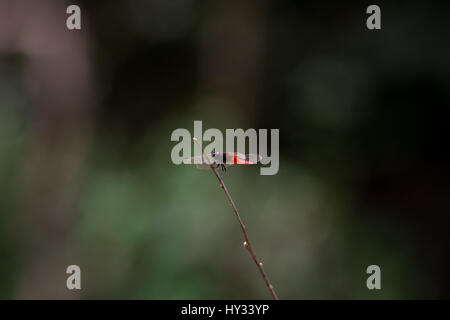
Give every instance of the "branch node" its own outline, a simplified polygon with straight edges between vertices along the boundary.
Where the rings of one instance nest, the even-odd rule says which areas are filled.
[[[263,279],[273,298],[273,299],[278,300],[278,298],[268,278],[263,269],[261,260],[259,261],[254,251],[249,242],[245,226],[242,221],[237,209],[220,175],[215,167],[211,163],[210,168],[216,176],[219,182],[221,187],[228,199],[230,204],[241,227],[245,241],[243,243],[244,247],[248,250],[253,260],[257,265]],[[205,154],[204,150],[199,143],[197,139],[193,137],[194,142],[197,144],[202,151],[203,158],[205,158]],[[207,163],[210,164],[209,160]]]

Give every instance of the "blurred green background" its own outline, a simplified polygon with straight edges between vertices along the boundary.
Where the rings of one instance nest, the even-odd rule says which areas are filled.
[[[82,31],[68,31],[65,25],[67,4],[63,1],[0,1],[0,298],[165,299],[267,299],[271,298],[251,258],[242,246],[243,238],[231,207],[212,172],[195,170],[192,166],[175,166],[170,159],[172,130],[185,127],[193,133],[193,120],[203,120],[203,128],[280,128],[280,172],[275,176],[260,176],[258,168],[234,166],[222,176],[241,214],[254,247],[281,299],[383,299],[450,298],[449,210],[450,173],[447,137],[450,75],[449,2],[434,1],[377,2],[382,12],[382,31],[369,31],[366,27],[366,7],[373,3],[226,0],[210,1],[187,0],[77,1],[82,13]],[[71,291],[66,289],[66,268],[73,263],[82,269],[82,291]],[[373,263],[381,267],[381,290],[366,289],[366,268]]]

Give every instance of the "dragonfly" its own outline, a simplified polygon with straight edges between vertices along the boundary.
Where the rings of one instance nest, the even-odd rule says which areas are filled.
[[[222,171],[226,172],[226,168],[234,164],[251,165],[257,164],[262,158],[260,155],[254,154],[245,154],[234,152],[211,152],[213,153],[203,156],[198,156],[185,159],[183,161],[184,164],[196,164],[197,169],[206,170],[210,169],[212,165],[216,168],[221,167]]]

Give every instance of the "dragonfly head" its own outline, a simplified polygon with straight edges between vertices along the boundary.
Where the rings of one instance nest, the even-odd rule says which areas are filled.
[[[221,164],[226,162],[225,155],[225,153],[217,152],[212,152],[212,156],[216,162],[217,163],[221,163]]]

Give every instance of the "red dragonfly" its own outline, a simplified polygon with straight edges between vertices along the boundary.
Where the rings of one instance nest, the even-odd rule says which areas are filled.
[[[216,168],[221,167],[223,171],[226,171],[226,167],[228,167],[234,164],[252,165],[256,163],[261,160],[261,156],[254,154],[246,154],[227,152],[212,152],[211,155],[205,155],[202,159],[202,156],[198,156],[185,159],[183,161],[184,164],[196,164],[197,169],[206,170],[210,169],[211,164]]]

